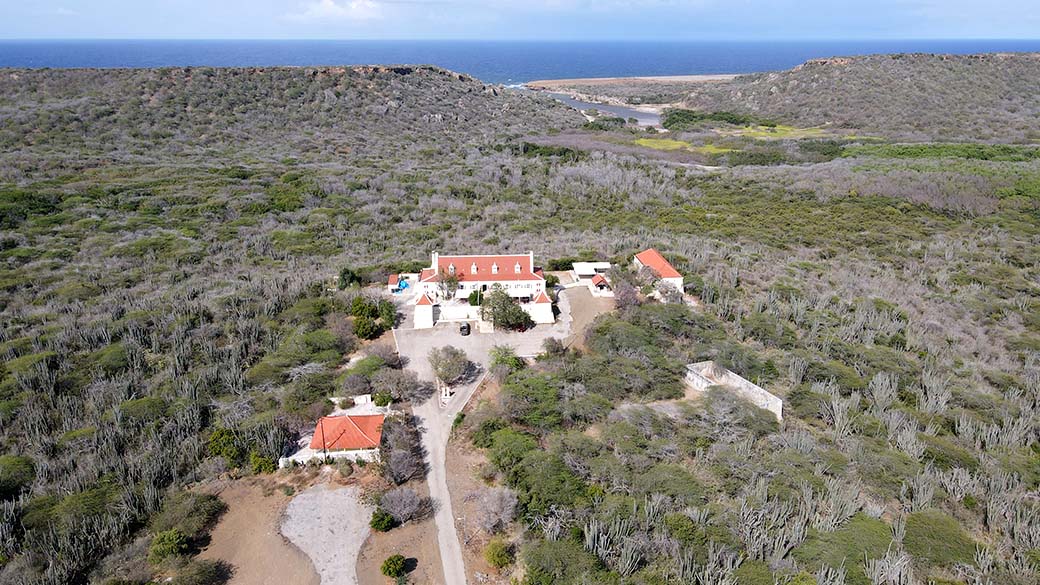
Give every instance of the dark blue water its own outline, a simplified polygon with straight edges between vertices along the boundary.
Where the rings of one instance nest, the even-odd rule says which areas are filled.
[[[490,83],[520,83],[536,79],[757,72],[790,68],[811,58],[897,52],[926,52],[959,53],[1040,51],[1040,40],[935,40],[732,42],[549,42],[479,41],[382,41],[100,40],[40,41],[0,41],[0,67],[106,67],[332,65],[365,64],[432,64],[472,75]]]

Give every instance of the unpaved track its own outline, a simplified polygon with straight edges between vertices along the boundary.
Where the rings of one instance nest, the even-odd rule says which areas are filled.
[[[587,300],[576,288],[561,293],[559,305],[561,312],[557,323],[550,326],[541,325],[521,334],[504,332],[478,333],[463,337],[458,334],[457,324],[442,324],[433,329],[417,330],[399,329],[394,331],[395,343],[401,356],[407,359],[408,368],[416,372],[419,378],[432,382],[435,377],[426,355],[431,348],[453,345],[465,351],[468,357],[486,371],[490,364],[489,351],[492,346],[500,344],[512,346],[520,356],[533,356],[540,352],[545,338],[565,339],[572,334],[571,299],[584,303],[592,299],[586,288]],[[481,382],[482,378],[457,388],[448,403],[442,406],[437,395],[423,404],[413,407],[413,413],[421,420],[423,444],[427,451],[429,494],[437,506],[434,518],[437,527],[438,543],[446,585],[465,585],[467,581],[466,569],[456,527],[446,475],[446,452],[453,419],[465,406]]]
[[[309,556],[320,577],[321,585],[358,585],[356,566],[361,548],[369,532],[369,521],[374,508],[362,502],[359,489],[355,486],[344,487],[322,484],[300,493],[290,502],[281,525],[281,533]]]

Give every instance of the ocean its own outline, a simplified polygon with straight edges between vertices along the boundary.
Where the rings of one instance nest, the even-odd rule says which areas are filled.
[[[1040,40],[886,40],[864,41],[749,41],[604,42],[456,41],[171,40],[0,40],[0,67],[57,68],[79,67],[128,68],[175,66],[290,66],[372,64],[432,64],[474,76],[488,83],[517,84],[535,80],[560,78],[743,73],[787,69],[812,58],[898,52],[961,53],[1040,51]]]

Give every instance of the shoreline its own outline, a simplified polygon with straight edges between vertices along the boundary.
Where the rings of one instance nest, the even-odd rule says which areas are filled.
[[[591,86],[602,86],[628,82],[645,83],[704,83],[729,81],[743,74],[705,74],[701,75],[646,76],[614,77],[570,78],[536,80],[523,83],[522,85],[530,89],[551,90],[564,86],[582,85]]]

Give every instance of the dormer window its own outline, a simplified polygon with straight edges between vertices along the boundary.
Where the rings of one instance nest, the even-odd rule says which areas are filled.
[[[499,270],[497,263],[493,263],[491,270],[492,270],[492,274],[498,274]]]
[[[516,274],[520,274],[521,272],[521,267],[520,263],[516,263],[515,266],[514,270]]]
[[[474,262],[471,266],[471,274],[477,274],[478,270],[477,266]]]
[[[449,265],[448,270],[450,275],[455,275],[456,271],[456,269],[453,263]]]

